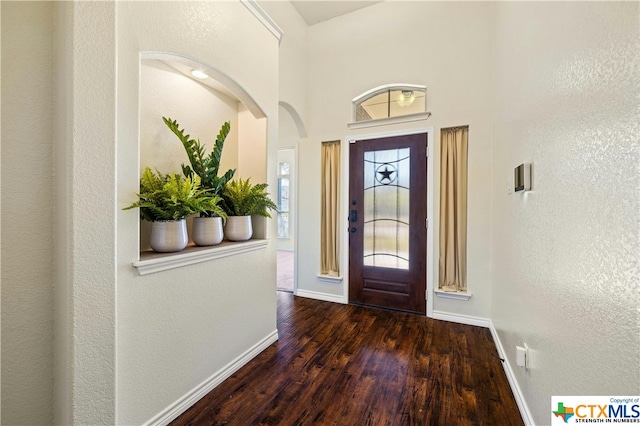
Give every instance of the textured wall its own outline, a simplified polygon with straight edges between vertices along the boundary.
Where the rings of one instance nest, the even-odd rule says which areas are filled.
[[[279,101],[288,103],[297,113],[306,127],[307,119],[308,68],[308,28],[306,23],[288,1],[259,1],[260,5],[284,32],[279,48]],[[280,114],[286,113],[281,110]]]
[[[466,302],[435,299],[433,307],[437,310],[484,317],[488,316],[491,295],[490,268],[490,184],[491,168],[490,159],[491,123],[488,102],[490,95],[490,40],[491,8],[484,3],[430,2],[384,2],[310,27],[309,32],[309,98],[309,140],[299,145],[300,212],[299,243],[306,249],[299,254],[299,289],[342,295],[342,286],[318,281],[315,275],[319,273],[320,169],[320,141],[378,133],[434,126],[436,153],[435,188],[438,188],[439,128],[464,124],[470,124],[469,163],[469,239],[468,286],[474,297]],[[434,114],[427,121],[354,130],[349,130],[347,124],[351,119],[351,99],[369,89],[388,83],[415,83],[427,85],[428,110]],[[434,218],[429,223],[438,230],[439,193],[436,189],[434,196]],[[437,268],[438,254],[436,250],[431,269]]]
[[[240,104],[238,108],[238,165],[237,176],[244,179],[251,178],[252,183],[265,182],[266,176],[266,146],[267,120],[263,119],[257,119],[244,105]],[[271,186],[272,191],[274,186]]]
[[[53,41],[53,4],[44,2],[2,2],[2,84],[2,245],[1,251],[2,307],[2,365],[2,414],[1,423],[14,425],[50,424],[53,419],[53,249],[53,109]]]
[[[68,284],[72,258],[69,253],[72,239],[69,231],[71,220],[71,193],[67,189],[74,171],[67,165],[72,148],[67,141],[73,140],[73,130],[71,126],[61,124],[70,122],[73,115],[73,101],[70,94],[73,83],[73,51],[72,47],[73,33],[73,2],[58,2],[55,7],[54,39],[55,73],[54,95],[55,101],[55,132],[54,137],[56,141],[64,141],[56,144],[54,157],[55,165],[55,184],[56,192],[54,208],[55,212],[55,246],[56,250],[55,273],[56,284],[54,306],[54,357],[55,361],[54,380],[54,425],[72,425],[73,413],[73,314],[71,298],[72,287]]]
[[[138,153],[139,69],[139,51],[173,52],[193,58],[233,78],[256,102],[269,119],[266,175],[271,188],[275,187],[276,136],[278,129],[278,41],[240,2],[118,2],[117,6],[118,48],[118,117],[117,236],[118,364],[117,375],[117,424],[141,424],[151,419],[270,334],[276,329],[275,239],[264,250],[225,258],[141,277],[131,264],[139,255],[137,246],[138,218],[136,212],[119,210],[132,201],[132,195],[138,188],[139,157]],[[275,221],[270,221],[269,235],[275,235]]]
[[[114,104],[116,90],[115,57],[115,4],[111,2],[56,3],[56,51],[62,53],[56,57],[56,97],[55,101],[56,163],[56,230],[55,237],[57,269],[55,315],[56,375],[55,380],[56,422],[63,424],[102,424],[115,423],[116,383],[114,371],[116,367],[116,303],[115,237],[116,209],[115,194],[116,162],[115,137],[116,125]]]
[[[493,173],[493,257],[494,283],[491,315],[536,424],[548,424],[551,395],[580,395],[637,394],[640,389],[639,271],[640,231],[638,115],[640,34],[638,3],[597,2],[593,3],[500,3],[496,5],[495,31],[495,121],[492,157]],[[526,194],[507,194],[507,180],[520,162],[532,162],[533,190]],[[515,345],[525,342],[533,349],[531,370],[515,367]]]
[[[284,32],[279,48],[279,86],[278,101],[287,103],[287,108],[280,106],[278,121],[278,148],[284,148],[297,147],[301,137],[306,137],[307,119],[308,65],[308,26],[288,1],[259,1],[260,5]],[[293,250],[296,228],[296,219],[297,211],[293,211],[290,215],[290,240],[278,240],[278,248]],[[293,184],[291,197],[291,207],[295,209],[297,205],[296,194],[297,190],[297,175],[292,179]],[[298,128],[290,110],[292,110],[302,127],[302,131]],[[271,194],[277,195],[276,187],[270,189]],[[297,154],[293,154],[294,161]]]

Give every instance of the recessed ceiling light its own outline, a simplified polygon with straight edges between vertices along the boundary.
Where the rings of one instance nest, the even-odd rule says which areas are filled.
[[[202,71],[194,69],[191,72],[192,76],[193,76],[200,79],[205,79],[209,77],[207,74]]]

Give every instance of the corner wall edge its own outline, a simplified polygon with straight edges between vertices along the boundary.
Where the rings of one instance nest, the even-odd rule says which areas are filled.
[[[268,29],[277,39],[280,44],[284,32],[268,14],[258,4],[256,0],[240,0],[241,3]]]

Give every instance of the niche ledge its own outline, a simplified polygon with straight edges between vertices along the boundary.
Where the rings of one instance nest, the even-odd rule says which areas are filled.
[[[151,251],[145,251],[140,253],[140,261],[133,262],[133,266],[137,269],[140,275],[145,275],[194,264],[262,249],[267,248],[268,240],[264,239],[255,239],[244,242],[232,242],[224,241],[219,245],[211,247],[199,247],[191,244],[181,252],[175,253],[158,253]]]
[[[321,281],[337,284],[342,282],[343,278],[340,276],[333,276],[320,274],[316,277]]]
[[[471,298],[472,294],[467,292],[448,292],[441,290],[435,290],[435,292],[436,296],[442,298],[467,301]]]

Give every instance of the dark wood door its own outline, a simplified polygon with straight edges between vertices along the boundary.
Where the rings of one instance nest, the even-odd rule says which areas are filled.
[[[350,144],[349,232],[349,303],[369,305],[424,314],[426,309],[426,241],[427,187],[426,176],[427,134],[418,134],[377,139],[356,141]]]

